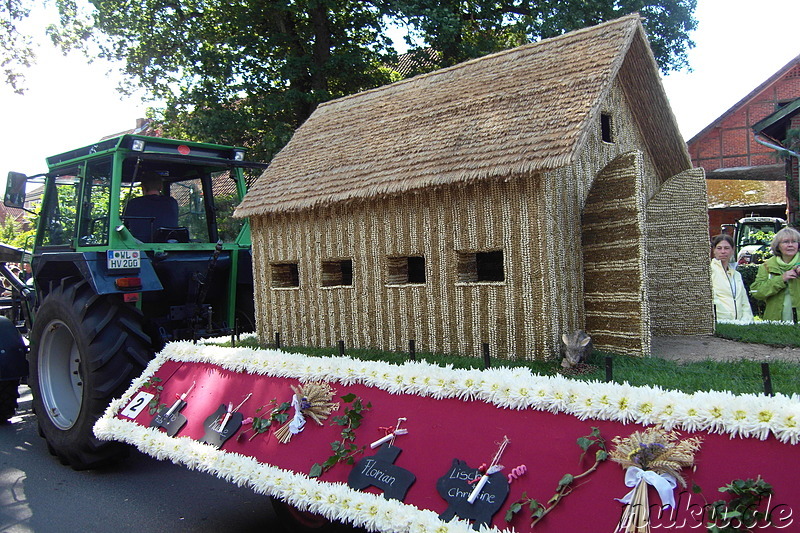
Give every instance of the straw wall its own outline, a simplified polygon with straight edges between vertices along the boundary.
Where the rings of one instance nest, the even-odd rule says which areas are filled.
[[[410,339],[414,339],[419,350],[480,356],[483,343],[490,343],[492,356],[530,358],[548,354],[546,329],[550,328],[545,267],[539,253],[549,253],[544,224],[546,208],[541,179],[531,176],[503,182],[481,182],[450,189],[440,189],[367,203],[335,206],[288,216],[253,217],[254,272],[256,276],[259,334],[269,343],[279,331],[284,343],[332,347],[341,339],[348,346],[406,350]],[[467,282],[475,253],[499,251],[503,253],[503,281]],[[340,260],[352,261],[352,285],[323,286],[327,265]],[[424,283],[397,283],[404,257],[425,257]],[[286,264],[297,263],[299,287],[277,287]]]
[[[709,248],[705,177],[702,169],[694,168],[669,179],[646,207],[647,230],[648,276],[653,333],[660,335],[676,335],[709,334],[713,333],[712,299],[709,278]]]

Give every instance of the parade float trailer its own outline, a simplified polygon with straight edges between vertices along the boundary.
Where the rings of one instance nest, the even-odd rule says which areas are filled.
[[[692,466],[680,472],[687,483],[658,491],[648,485],[651,527],[679,531],[701,531],[710,519],[711,504],[722,497],[717,489],[737,479],[762,479],[771,484],[775,493],[759,505],[776,527],[789,528],[800,495],[794,467],[800,435],[800,404],[795,397],[704,392],[691,394],[625,384],[588,382],[536,375],[525,369],[458,370],[415,361],[400,365],[338,357],[319,358],[275,351],[181,343],[170,343],[121,399],[114,401],[94,429],[99,438],[126,441],[149,455],[213,474],[306,511],[373,531],[411,533],[468,531],[489,525],[496,531],[591,532],[616,530],[626,506],[619,502],[637,483],[628,480],[628,472],[609,459],[599,462],[595,470],[574,482],[566,478],[591,470],[600,450],[595,441],[602,436],[606,453],[614,452],[614,442],[653,427],[677,432],[681,440],[701,438]],[[320,425],[307,415],[304,427],[282,443],[280,436],[304,408],[302,391],[311,384],[324,384],[332,392],[328,401],[340,404]],[[526,497],[546,505],[566,480],[568,485],[564,499],[533,528]],[[492,463],[506,467],[490,475],[472,504],[468,499]],[[276,410],[287,414],[265,430],[256,419],[269,419]],[[506,523],[505,516],[521,500],[527,504]],[[350,440],[342,432],[358,419]],[[330,456],[338,454],[340,460],[320,470]],[[673,505],[668,510],[660,508],[672,495]]]
[[[476,355],[488,344],[498,359],[542,359],[557,353],[561,334],[583,326],[600,349],[621,354],[648,356],[651,335],[712,332],[708,274],[705,192],[702,170],[692,169],[638,16],[631,16],[320,105],[249,192],[235,213],[251,220],[258,338],[263,347],[278,337],[295,345],[400,348],[412,339],[427,351]],[[168,344],[121,398],[113,402],[94,429],[99,438],[129,442],[148,454],[211,473],[299,509],[378,532],[531,531],[612,532],[624,523],[689,531],[704,527],[719,488],[736,479],[762,479],[772,484],[774,497],[761,503],[774,525],[789,527],[800,494],[792,467],[800,435],[797,397],[681,392],[536,375],[525,369],[457,370],[414,361],[401,365],[179,342]],[[679,447],[688,450],[670,475],[641,455]],[[641,441],[652,430],[667,440]],[[638,438],[640,447],[621,453]],[[537,508],[549,510],[538,522]]]

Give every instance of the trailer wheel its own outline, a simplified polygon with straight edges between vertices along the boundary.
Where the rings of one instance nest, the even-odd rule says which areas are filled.
[[[97,295],[85,280],[65,279],[45,297],[37,313],[31,336],[30,365],[30,386],[33,396],[33,408],[38,420],[40,433],[46,440],[50,451],[62,462],[77,470],[99,467],[127,456],[128,447],[119,443],[99,441],[93,434],[93,426],[113,398],[122,394],[134,377],[140,374],[152,354],[150,338],[142,330],[142,315],[138,310],[109,295]]]
[[[20,384],[20,380],[8,380],[0,381],[0,423],[4,423],[14,416],[17,408],[17,400],[19,395],[18,389]]]

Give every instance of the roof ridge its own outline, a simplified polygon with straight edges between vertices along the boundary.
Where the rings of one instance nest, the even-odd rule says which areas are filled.
[[[316,108],[323,108],[330,105],[335,105],[341,102],[357,97],[362,97],[367,94],[393,90],[397,87],[431,77],[443,76],[450,72],[463,69],[472,64],[493,59],[543,45],[551,43],[585,33],[594,33],[608,28],[609,26],[631,24],[632,20],[639,21],[643,20],[642,16],[637,12],[592,26],[585,27],[570,31],[553,37],[507,49],[464,61],[452,66],[442,68],[426,73],[403,79],[395,82],[320,103]]]

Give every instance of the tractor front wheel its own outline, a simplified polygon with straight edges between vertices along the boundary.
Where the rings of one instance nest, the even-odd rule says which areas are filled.
[[[113,398],[121,395],[135,376],[139,375],[152,355],[150,338],[143,332],[141,312],[112,295],[97,295],[85,280],[66,279],[45,297],[37,313],[31,336],[30,367],[30,385],[33,396],[33,407],[38,420],[40,433],[47,441],[48,449],[62,461],[77,470],[97,467],[113,462],[127,455],[127,447],[118,443],[100,441],[93,435],[93,426]]]

